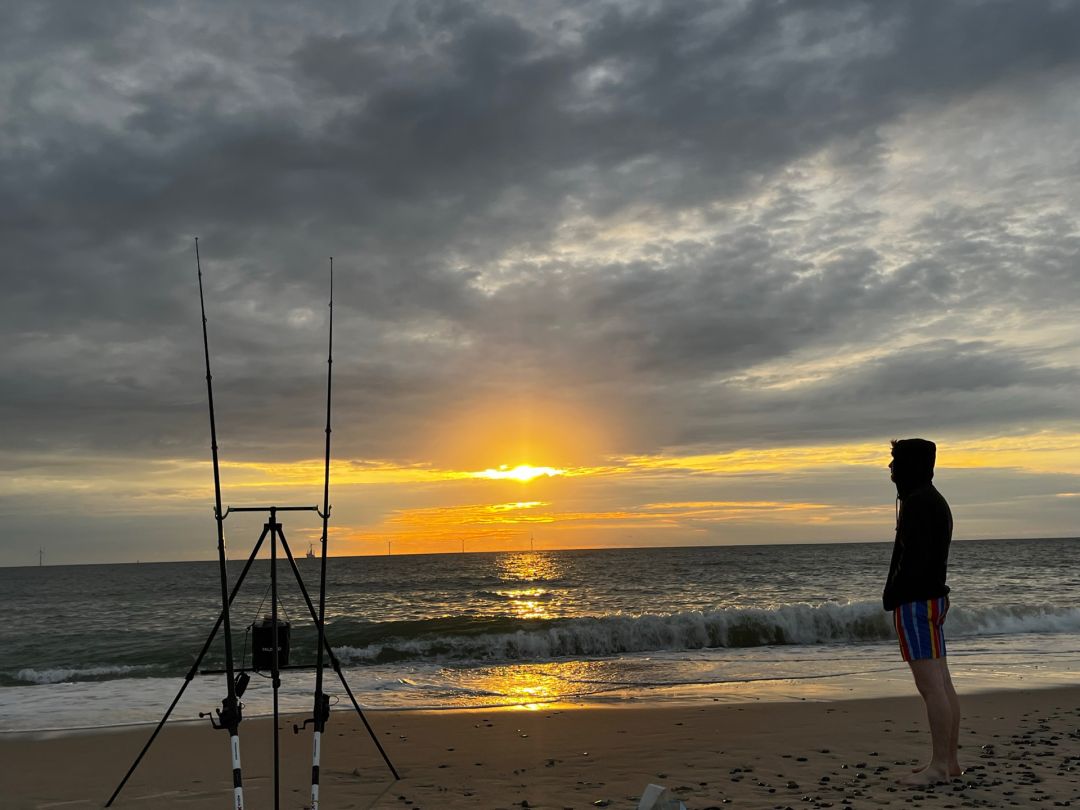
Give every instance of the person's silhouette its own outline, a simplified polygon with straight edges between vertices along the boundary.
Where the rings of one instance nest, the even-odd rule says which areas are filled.
[[[896,533],[889,573],[883,594],[883,607],[892,612],[903,660],[909,663],[917,688],[925,703],[932,741],[931,761],[899,781],[910,785],[924,785],[947,780],[962,773],[957,757],[960,716],[959,704],[948,667],[943,626],[949,606],[949,588],[946,582],[947,565],[953,522],[949,504],[932,484],[937,447],[932,442],[918,438],[892,441],[891,477],[896,486],[898,503]]]

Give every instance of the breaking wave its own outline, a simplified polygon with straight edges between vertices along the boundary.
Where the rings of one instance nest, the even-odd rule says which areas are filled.
[[[598,658],[625,654],[794,645],[839,645],[893,641],[892,616],[883,611],[876,600],[856,603],[790,604],[771,609],[727,609],[711,611],[548,619],[524,619],[507,616],[452,616],[404,621],[372,622],[342,616],[327,625],[327,633],[344,665],[360,666],[400,662],[453,662],[458,663],[539,662],[577,658]],[[138,650],[139,660],[52,667],[0,670],[0,687],[181,675],[191,663],[189,646],[172,636],[147,636]],[[1007,605],[988,608],[950,608],[946,628],[949,639],[991,637],[1001,635],[1080,633],[1080,607]],[[294,626],[292,650],[293,662],[314,661],[316,637],[313,626]],[[203,670],[222,666],[220,651],[204,659]],[[241,652],[237,665],[246,660]],[[239,645],[246,652],[247,641]]]
[[[894,638],[891,616],[876,602],[783,605],[775,609],[735,609],[662,615],[616,615],[591,618],[522,620],[507,618],[451,618],[370,625],[363,643],[347,643],[335,649],[344,662],[349,664],[382,663],[400,660],[439,659],[462,661],[536,661],[572,657],[598,657],[627,653],[753,647],[773,645],[807,645],[883,641]],[[951,609],[947,626],[952,637],[1034,633],[1080,632],[1080,609],[1015,605],[973,610]]]
[[[24,668],[15,673],[14,680],[26,684],[34,684],[43,685],[77,681],[106,680],[115,678],[145,673],[157,667],[145,665],[130,666],[126,665],[105,665],[83,668],[59,668],[38,670],[31,668]]]

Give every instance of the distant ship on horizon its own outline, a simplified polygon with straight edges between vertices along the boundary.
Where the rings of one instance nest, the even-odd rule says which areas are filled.
[[[306,558],[310,560],[317,558],[313,551],[313,543],[309,543],[309,548],[306,554]]]

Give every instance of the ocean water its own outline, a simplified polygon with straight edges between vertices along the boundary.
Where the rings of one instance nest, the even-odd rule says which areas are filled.
[[[349,685],[365,709],[429,709],[501,706],[538,707],[554,702],[615,705],[675,700],[829,699],[910,692],[909,674],[897,654],[891,622],[879,599],[891,549],[890,543],[569,551],[340,558],[328,561],[327,634]],[[79,728],[156,722],[177,693],[221,610],[217,562],[0,568],[0,732]],[[949,560],[952,603],[946,627],[952,671],[961,691],[1074,683],[1080,668],[1080,539],[956,541]],[[249,625],[269,610],[270,562],[257,560],[231,610],[235,656],[250,667]],[[278,562],[281,615],[292,624],[291,664],[314,662],[315,629],[290,567]],[[195,677],[171,718],[187,721],[219,705],[226,691],[222,674]],[[309,711],[314,678],[311,670],[289,670],[283,674],[282,710]],[[246,716],[269,713],[270,681],[255,675],[244,699]],[[317,601],[318,561],[297,561],[311,598]],[[220,669],[224,660],[220,633],[200,669]],[[339,709],[348,699],[330,670],[326,686]],[[244,560],[229,562],[231,583],[240,574]]]

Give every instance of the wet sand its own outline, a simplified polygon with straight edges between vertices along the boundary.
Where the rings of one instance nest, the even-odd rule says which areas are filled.
[[[961,761],[968,769],[962,778],[931,788],[905,788],[895,783],[927,754],[929,742],[921,703],[917,697],[824,702],[730,704],[711,701],[665,707],[580,708],[548,705],[537,709],[412,713],[369,712],[368,718],[402,778],[395,783],[355,713],[334,712],[324,737],[322,809],[347,808],[634,808],[647,783],[666,784],[693,810],[712,808],[981,808],[1080,806],[1080,688],[1066,688],[962,695]],[[0,735],[0,806],[13,809],[102,807],[149,736],[150,728],[142,727],[55,735]],[[114,805],[119,808],[219,808],[229,806],[231,790],[227,735],[201,724],[181,723],[167,725]],[[273,808],[271,721],[251,718],[240,726],[246,807]],[[295,810],[308,806],[311,730],[294,736],[290,717],[281,722],[280,807]]]

